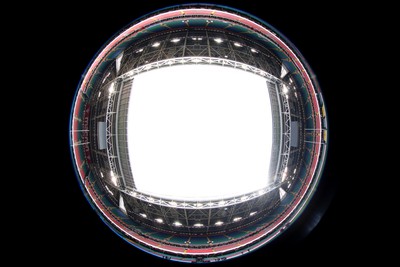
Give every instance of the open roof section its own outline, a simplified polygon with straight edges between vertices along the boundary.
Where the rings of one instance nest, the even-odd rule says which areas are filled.
[[[268,178],[272,143],[272,119],[268,88],[265,78],[243,70],[211,65],[180,65],[157,69],[135,76],[131,93],[128,118],[128,143],[132,172],[137,190],[155,196],[179,200],[203,200],[219,199],[237,196],[261,189],[273,182]]]

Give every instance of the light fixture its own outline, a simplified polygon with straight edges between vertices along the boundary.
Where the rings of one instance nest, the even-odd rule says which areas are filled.
[[[181,225],[183,224],[178,221],[176,221],[172,224],[177,227],[183,226]]]
[[[219,44],[223,42],[224,41],[220,38],[214,38],[214,41],[218,43]]]
[[[178,43],[180,40],[180,38],[175,38],[171,40],[171,42],[176,43]]]
[[[117,178],[114,176],[112,176],[111,179],[112,183],[116,186],[117,186]]]
[[[112,183],[116,186],[117,186],[117,178],[112,170],[111,172],[110,170],[110,175]]]
[[[286,196],[287,192],[281,188],[279,188],[279,193],[280,199],[282,199]]]
[[[154,220],[158,223],[163,223],[163,219],[159,218],[157,218]]]
[[[160,42],[156,42],[152,44],[152,47],[159,47],[160,46]]]
[[[285,94],[289,93],[288,92],[288,88],[284,83],[282,87],[282,92]]]
[[[147,215],[144,213],[140,213],[138,214],[144,218],[147,218]]]
[[[224,222],[222,221],[219,221],[215,222],[215,224],[216,226],[220,226],[224,224]]]
[[[195,223],[193,226],[197,228],[205,226],[201,223]]]
[[[103,84],[105,82],[110,75],[112,73],[109,72],[104,78],[102,82]]]
[[[109,91],[109,95],[111,95],[115,90],[114,86],[114,82],[112,82],[109,87],[108,89]]]
[[[241,217],[236,217],[232,220],[235,222],[239,221],[243,218]]]
[[[112,195],[114,195],[114,193],[109,189],[107,185],[105,185],[106,190]]]

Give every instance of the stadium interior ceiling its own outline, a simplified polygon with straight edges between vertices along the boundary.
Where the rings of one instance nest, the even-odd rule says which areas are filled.
[[[273,28],[254,18],[234,10],[213,6],[197,6],[174,7],[142,18],[124,29],[100,52],[87,70],[76,95],[71,117],[71,148],[77,174],[83,190],[92,206],[111,228],[133,245],[158,256],[178,261],[193,262],[215,261],[235,257],[264,245],[284,231],[299,216],[315,190],[323,168],[327,146],[327,120],[322,95],[310,69],[297,51],[282,40]],[[151,194],[142,190],[136,186],[128,131],[130,106],[132,93],[135,88],[135,78],[142,74],[165,68],[193,66],[209,66],[245,72],[264,80],[271,110],[272,128],[269,169],[265,176],[270,180],[264,187],[234,195],[204,199],[190,199],[169,197]]]

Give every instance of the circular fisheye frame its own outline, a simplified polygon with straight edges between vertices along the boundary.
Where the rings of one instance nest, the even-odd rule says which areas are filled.
[[[327,121],[324,103],[318,84],[310,68],[298,50],[274,28],[257,18],[235,9],[213,5],[194,4],[164,9],[138,19],[118,33],[100,50],[86,70],[77,89],[71,112],[70,127],[71,152],[77,176],[84,194],[93,208],[108,226],[133,246],[161,258],[184,262],[212,262],[234,258],[264,246],[282,234],[303,213],[317,188],[324,165],[327,149]]]

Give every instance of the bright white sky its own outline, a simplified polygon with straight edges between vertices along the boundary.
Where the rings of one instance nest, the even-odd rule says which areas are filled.
[[[269,96],[265,79],[252,73],[227,67],[211,65],[179,65],[152,70],[135,76],[130,101],[128,117],[128,147],[133,176],[138,190],[156,196],[181,200],[208,200],[229,197],[257,190],[267,186],[272,142],[272,120]]]

